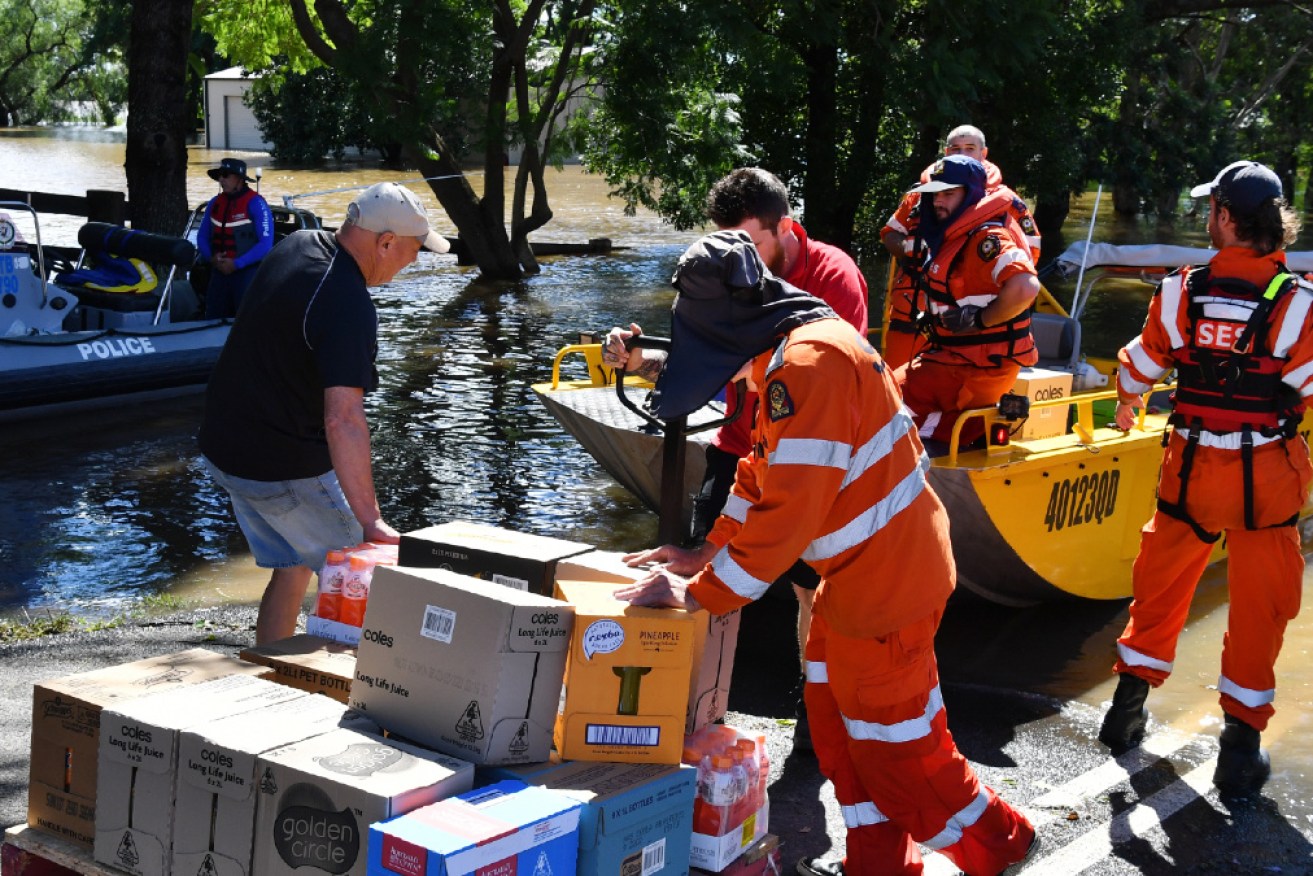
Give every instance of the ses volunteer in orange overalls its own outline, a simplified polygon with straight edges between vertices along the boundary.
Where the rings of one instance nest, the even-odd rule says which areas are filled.
[[[922,873],[918,843],[937,850],[968,874],[995,874],[1027,855],[1036,834],[1030,823],[980,782],[948,733],[933,647],[934,634],[955,579],[946,512],[925,478],[929,463],[890,373],[875,350],[823,302],[770,275],[746,233],[725,230],[705,237],[685,253],[676,272],[670,355],[653,394],[655,412],[667,420],[696,410],[732,378],[744,378],[759,397],[754,449],[740,464],[730,499],[702,549],[667,546],[629,556],[634,565],[654,561],[668,564],[617,595],[638,604],[729,612],[758,598],[800,556],[821,575],[806,650],[806,697],[813,743],[823,772],[833,781],[847,827],[847,862],[808,860],[798,866],[805,875]]]
[[[1228,548],[1229,613],[1218,684],[1224,719],[1214,784],[1225,793],[1242,797],[1259,790],[1271,771],[1259,737],[1274,712],[1275,666],[1286,625],[1299,611],[1304,564],[1295,523],[1313,477],[1306,441],[1296,432],[1313,387],[1313,286],[1286,271],[1281,248],[1295,238],[1298,225],[1284,204],[1280,179],[1265,166],[1244,160],[1228,166],[1212,182],[1194,188],[1192,196],[1210,195],[1209,234],[1219,252],[1205,268],[1184,269],[1165,279],[1152,300],[1143,332],[1119,353],[1117,425],[1129,430],[1142,395],[1174,367],[1178,374],[1170,439],[1162,463],[1156,513],[1144,528],[1134,571],[1134,595],[1129,622],[1118,643],[1120,681],[1099,737],[1117,752],[1137,745],[1146,731],[1145,695],[1171,675],[1176,647],[1199,578],[1217,539],[1225,534]]]
[[[883,357],[890,367],[897,368],[910,362],[927,342],[922,322],[927,313],[927,305],[919,280],[926,258],[924,243],[918,235],[921,195],[915,191],[907,193],[880,232],[881,241],[892,256],[895,274],[885,301],[884,316],[886,329],[883,340]],[[986,194],[1004,191],[1011,198],[1006,207],[1023,231],[1034,264],[1039,264],[1041,237],[1026,203],[1003,183],[1000,169],[987,159],[988,151],[983,132],[974,126],[962,125],[952,130],[945,140],[944,155],[961,155],[979,160],[986,172]],[[920,183],[929,182],[937,162],[926,167],[920,175]]]
[[[984,166],[972,158],[954,154],[937,162],[930,181],[911,190],[921,195],[920,237],[926,242],[930,262],[921,276],[931,315],[929,343],[910,364],[899,369],[897,379],[923,439],[933,440],[932,453],[943,453],[958,415],[966,409],[992,406],[1012,388],[1021,367],[1035,364],[1039,358],[1030,330],[1029,310],[1040,289],[1023,230],[1008,211],[1009,194],[1004,191],[987,192]],[[960,434],[964,445],[983,435],[983,420],[970,419]]]

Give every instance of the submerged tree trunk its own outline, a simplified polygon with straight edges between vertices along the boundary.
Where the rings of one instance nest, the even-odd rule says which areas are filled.
[[[185,111],[187,58],[191,37],[193,0],[134,0],[128,54],[129,77],[128,92],[129,111],[125,164],[132,227],[137,229],[175,235],[181,234],[188,215],[186,188],[188,117]]]

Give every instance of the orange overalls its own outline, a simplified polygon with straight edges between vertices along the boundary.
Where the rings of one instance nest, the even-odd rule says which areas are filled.
[[[910,362],[925,345],[926,339],[916,325],[916,315],[926,309],[925,295],[918,290],[910,277],[894,262],[895,275],[884,301],[884,323],[887,327],[883,337],[883,357],[890,367],[897,368]],[[895,212],[880,230],[881,237],[892,230],[905,236],[904,254],[914,258],[915,234],[919,218],[920,193],[908,192],[903,198]],[[1033,263],[1037,264],[1040,256],[1041,238],[1027,205],[1013,192],[1007,208],[1026,236]],[[992,193],[1002,186],[1001,170],[991,162],[981,159],[986,172],[986,193]],[[927,182],[934,167],[934,162],[922,172],[920,182]]]
[[[952,335],[933,330],[930,342],[911,363],[898,370],[898,378],[906,405],[915,415],[920,435],[947,444],[956,420],[963,410],[992,406],[1012,388],[1021,367],[1036,364],[1039,355],[1029,331],[1029,311],[1005,323],[975,332]],[[1008,196],[1002,190],[986,195],[957,219],[948,230],[944,243],[925,273],[930,312],[936,316],[962,305],[988,306],[1008,280],[1021,273],[1035,274],[1022,230],[1003,210]],[[959,440],[965,446],[983,434],[983,420],[973,419],[964,426]]]
[[[1246,399],[1245,382],[1235,392],[1224,392],[1222,383],[1198,379],[1195,368],[1182,366],[1173,431],[1164,456],[1158,490],[1159,508],[1145,526],[1133,573],[1134,598],[1127,627],[1119,639],[1116,672],[1133,674],[1158,687],[1172,672],[1177,640],[1184,626],[1195,589],[1218,535],[1225,533],[1228,549],[1229,612],[1218,685],[1222,710],[1262,732],[1274,711],[1275,665],[1287,623],[1299,612],[1304,564],[1294,520],[1305,503],[1313,473],[1305,440],[1284,427],[1293,418],[1296,425],[1313,387],[1313,287],[1302,281],[1276,301],[1263,323],[1247,365],[1256,374],[1265,370],[1271,379],[1245,376],[1250,386],[1270,387],[1279,380],[1289,398],[1283,403],[1274,398],[1261,415],[1257,398]],[[1123,403],[1134,403],[1171,369],[1202,354],[1215,356],[1214,373],[1233,373],[1232,345],[1262,295],[1238,299],[1202,294],[1195,288],[1226,277],[1245,281],[1261,293],[1282,269],[1281,252],[1265,256],[1244,247],[1227,247],[1210,261],[1207,283],[1186,282],[1183,272],[1168,276],[1154,296],[1142,334],[1119,352],[1118,390]]]
[[[1024,856],[1034,836],[1034,827],[978,780],[947,732],[932,641],[955,575],[945,510],[926,480],[927,459],[889,371],[865,340],[838,319],[811,322],[791,331],[778,348],[754,359],[753,378],[760,394],[755,449],[740,463],[733,491],[708,540],[720,548],[711,562],[689,582],[689,592],[706,609],[720,614],[755,600],[800,556],[821,575],[808,642],[806,699],[813,743],[824,774],[833,781],[847,828],[847,872],[858,874],[915,874],[923,871],[917,841],[941,852],[969,874],[992,874]]]

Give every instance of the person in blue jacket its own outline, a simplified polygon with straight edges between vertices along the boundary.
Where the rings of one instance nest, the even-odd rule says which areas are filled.
[[[273,217],[266,201],[247,184],[255,180],[246,176],[246,162],[233,158],[223,158],[219,166],[208,171],[209,176],[220,184],[221,190],[207,205],[197,239],[197,247],[201,258],[211,266],[212,272],[206,296],[205,317],[211,319],[235,317],[244,294],[260,263],[272,248],[274,240]]]

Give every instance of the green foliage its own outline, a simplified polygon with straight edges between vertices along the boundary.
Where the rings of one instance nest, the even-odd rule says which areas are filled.
[[[130,6],[108,0],[0,0],[0,124],[33,124],[74,120],[87,114],[79,106],[93,106],[106,125],[114,122],[126,99],[126,77],[121,55],[126,38]]]
[[[370,121],[361,101],[347,98],[348,90],[341,74],[331,69],[320,67],[303,74],[289,73],[279,74],[272,70],[256,81],[247,98],[262,132],[272,145],[271,153],[276,159],[294,164],[311,165],[320,163],[327,155],[340,162],[349,148],[364,149],[376,146],[386,152],[389,143],[376,140],[372,134]]]
[[[282,0],[196,0],[195,15],[201,29],[214,38],[217,50],[231,62],[252,69],[266,69],[277,61],[290,73],[304,73],[321,65],[300,38],[293,20],[290,4]]]

